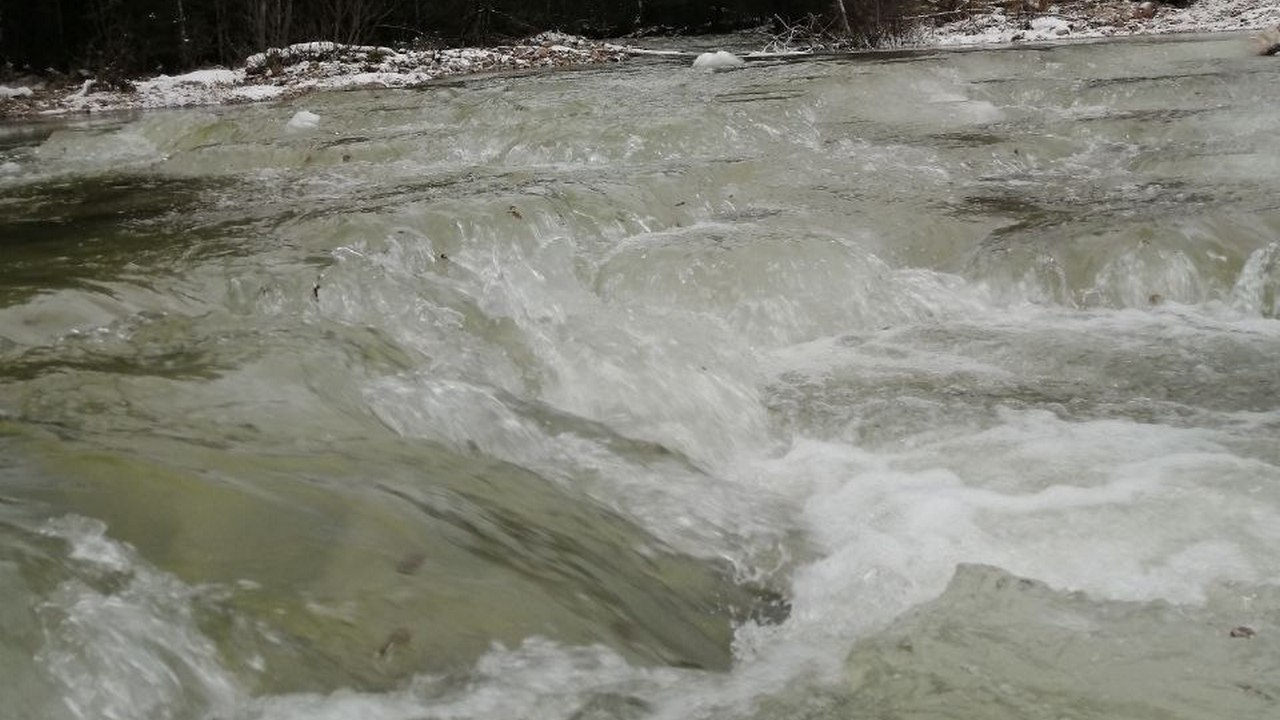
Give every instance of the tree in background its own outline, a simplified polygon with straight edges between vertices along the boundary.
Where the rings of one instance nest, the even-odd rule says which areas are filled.
[[[596,36],[620,36],[648,26],[683,33],[717,32],[773,21],[819,16],[835,17],[853,33],[872,38],[866,27],[891,15],[888,11],[910,0],[796,0],[0,0],[0,61],[14,69],[75,71],[83,68],[120,73],[173,72],[203,65],[238,63],[251,53],[300,41],[329,40],[354,44],[389,44],[431,40],[447,43],[494,41],[551,29]]]

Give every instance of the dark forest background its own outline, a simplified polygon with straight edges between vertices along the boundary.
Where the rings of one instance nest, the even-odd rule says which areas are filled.
[[[320,40],[379,45],[489,43],[551,29],[592,36],[619,36],[649,28],[678,33],[718,32],[769,23],[782,27],[807,22],[872,36],[905,0],[0,0],[0,62],[13,71],[113,71],[117,73],[171,72],[211,64],[233,65],[254,52],[295,42]]]

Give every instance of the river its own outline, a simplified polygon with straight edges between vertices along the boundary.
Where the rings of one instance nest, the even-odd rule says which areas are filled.
[[[321,93],[285,103],[62,119],[0,128],[0,718],[30,719],[539,718],[1256,719],[1280,717],[1280,145],[1274,105],[1280,62],[1251,55],[1241,36],[1206,36],[956,52],[916,52],[764,63],[711,74],[663,59],[573,71],[462,80],[422,90]],[[319,122],[288,125],[304,109]]]

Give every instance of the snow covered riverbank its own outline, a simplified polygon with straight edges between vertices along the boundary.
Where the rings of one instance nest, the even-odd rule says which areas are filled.
[[[1029,11],[1014,12],[998,7],[920,31],[915,40],[926,45],[950,46],[989,45],[1137,35],[1252,31],[1274,31],[1280,23],[1280,0],[1201,0],[1183,8],[1148,0],[1088,0],[1084,2],[1066,2],[1049,4],[1044,12]]]
[[[430,50],[404,50],[382,47],[341,45],[328,42],[303,43],[254,55],[239,69],[205,69],[179,75],[109,83],[87,79],[78,85],[58,87],[39,82],[0,87],[0,119],[73,113],[255,102],[292,97],[316,90],[359,88],[414,88],[443,78],[486,72],[505,72],[619,62],[636,55],[662,53],[556,33],[542,33],[514,46]],[[904,40],[904,46],[937,47],[1042,42],[1130,35],[1194,32],[1259,31],[1255,52],[1280,47],[1280,0],[1201,0],[1184,9],[1148,0],[1074,0],[1047,6],[1043,12],[995,7],[988,11],[974,11],[952,21],[933,26],[922,26]]]
[[[51,114],[240,103],[286,98],[317,90],[360,88],[415,88],[445,77],[488,72],[504,72],[618,62],[637,52],[622,47],[558,33],[543,33],[515,46],[427,50],[400,50],[384,47],[342,45],[330,42],[303,43],[250,56],[242,68],[199,70],[176,76],[165,75],[109,86],[95,80],[86,80],[76,88],[0,87],[0,118]]]

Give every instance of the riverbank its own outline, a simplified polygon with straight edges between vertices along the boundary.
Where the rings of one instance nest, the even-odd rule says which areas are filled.
[[[488,72],[506,72],[620,62],[638,55],[649,55],[662,52],[548,31],[514,45],[479,48],[412,50],[318,42],[299,44],[254,55],[242,67],[205,69],[175,76],[162,75],[145,79],[63,78],[23,78],[0,87],[0,119],[140,109],[245,103],[283,99],[318,90],[362,88],[415,88],[449,77]],[[1254,52],[1280,47],[1280,0],[1202,0],[1184,9],[1147,0],[1090,0],[1048,5],[1043,12],[999,7],[967,13],[953,20],[926,17],[898,44],[903,47],[938,47],[992,45],[1136,35],[1202,32],[1261,31]]]
[[[1257,52],[1263,49],[1262,43],[1275,44],[1276,27],[1280,24],[1280,0],[1201,0],[1182,8],[1149,0],[1102,0],[1051,4],[1042,12],[1029,11],[1013,12],[997,7],[985,12],[978,12],[929,28],[921,28],[915,40],[921,44],[943,46],[993,45],[1023,42],[1035,42],[1161,34],[1259,31],[1260,36],[1270,31],[1270,40],[1258,40]]]
[[[519,44],[495,47],[410,50],[320,42],[298,44],[253,55],[239,69],[211,68],[173,76],[165,75],[135,80],[86,78],[75,83],[36,79],[16,87],[0,86],[0,118],[158,108],[243,103],[282,99],[316,91],[366,87],[413,88],[447,77],[489,72],[505,72],[618,62],[631,55],[622,47],[558,33],[542,33]]]

